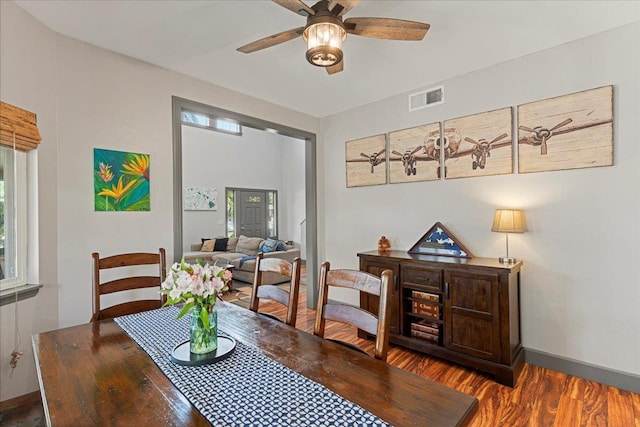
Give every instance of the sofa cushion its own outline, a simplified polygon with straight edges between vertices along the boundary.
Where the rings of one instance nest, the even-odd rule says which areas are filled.
[[[275,240],[271,238],[267,238],[261,245],[258,250],[258,252],[267,253],[276,251],[278,246],[278,240]]]
[[[247,256],[242,253],[228,252],[214,252],[213,257],[212,257],[215,264],[219,266],[223,266],[227,264],[232,264],[236,267],[238,267],[238,262],[242,257]]]
[[[226,251],[229,239],[224,237],[220,238],[216,238],[215,241],[214,251]]]
[[[204,241],[200,250],[204,252],[213,252],[217,241],[216,239],[210,239]]]
[[[236,261],[234,261],[234,266],[240,269],[245,269],[254,270],[255,268],[255,261],[257,257],[257,255],[247,255],[237,260],[237,264],[236,266]],[[247,266],[249,261],[254,261],[254,263],[249,267]]]
[[[185,262],[190,263],[195,263],[199,258],[205,262],[210,263],[213,261],[213,252],[191,251],[187,252],[183,252],[183,258]]]
[[[241,270],[246,271],[251,271],[251,272],[255,271],[256,257],[254,256],[248,256],[246,257],[241,258],[243,259],[238,260],[238,264],[235,271]]]
[[[247,237],[242,235],[238,237],[238,242],[236,246],[236,252],[245,254],[246,255],[255,255],[258,253],[258,249],[262,243],[263,243],[264,239],[257,237]]]
[[[232,237],[231,239],[230,237],[227,243],[227,248],[226,250],[230,252],[235,252],[236,250],[237,243],[239,238],[237,237]]]
[[[214,239],[210,237],[208,238],[201,238],[201,243],[204,244],[205,242],[205,241]]]

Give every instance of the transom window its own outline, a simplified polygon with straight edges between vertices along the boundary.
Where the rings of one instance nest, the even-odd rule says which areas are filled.
[[[205,128],[235,135],[242,136],[242,126],[233,120],[214,117],[205,114],[188,111],[182,111],[182,123],[188,125]]]

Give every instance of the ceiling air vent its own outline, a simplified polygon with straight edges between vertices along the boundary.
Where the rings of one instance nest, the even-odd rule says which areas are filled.
[[[444,102],[444,98],[443,85],[438,87],[419,92],[409,95],[409,112],[410,112],[440,104]]]

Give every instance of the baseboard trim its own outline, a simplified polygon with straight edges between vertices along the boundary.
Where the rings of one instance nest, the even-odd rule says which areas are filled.
[[[39,390],[33,392],[19,396],[0,402],[0,414],[5,412],[24,405],[31,404],[35,403],[41,400],[41,396]]]
[[[640,376],[625,372],[610,369],[580,361],[551,354],[540,351],[525,348],[525,362],[578,377],[608,385],[625,390],[640,394]]]

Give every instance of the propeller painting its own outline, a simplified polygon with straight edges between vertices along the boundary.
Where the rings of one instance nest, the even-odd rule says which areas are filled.
[[[388,150],[385,150],[385,134],[346,142],[347,187],[383,184],[387,182],[387,162],[390,183],[397,183],[507,174],[513,174],[514,141],[512,136],[513,116],[511,107],[446,120],[442,125],[438,122],[389,133]],[[613,165],[613,86],[607,86],[518,106],[518,172],[522,173],[606,166]]]
[[[346,156],[346,175],[347,187],[354,187],[387,184],[386,151],[386,138],[384,134],[350,141],[346,142],[345,146]]]
[[[518,106],[518,133],[519,173],[572,169],[613,165],[613,86],[607,86],[581,92],[530,103]]]
[[[511,174],[513,170],[512,121],[512,111],[511,107],[501,109],[448,120],[444,122],[445,134],[452,133],[459,136],[449,142],[449,146],[456,140],[455,146],[450,148],[448,156],[445,152],[445,175],[446,179],[505,174]]]
[[[389,167],[390,183],[396,183],[435,180],[439,178],[438,174],[440,159],[440,122],[425,125],[403,130],[391,132],[389,136],[390,163]]]

